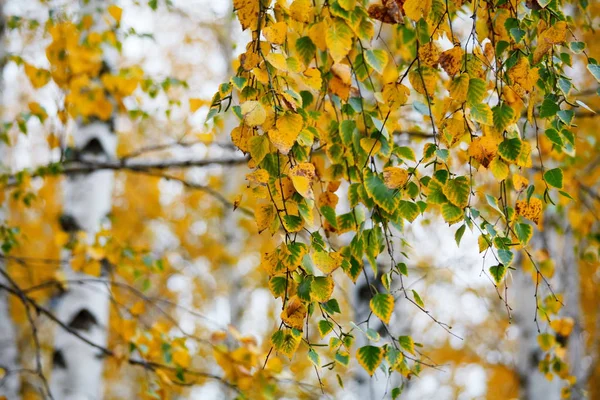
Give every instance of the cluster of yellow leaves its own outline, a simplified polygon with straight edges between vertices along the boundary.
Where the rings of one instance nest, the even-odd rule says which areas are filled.
[[[61,22],[53,25],[49,28],[49,32],[53,40],[46,49],[46,55],[51,65],[51,71],[52,77],[58,86],[64,88],[68,86],[71,79],[76,76],[81,75],[85,75],[89,77],[96,77],[101,70],[103,53],[100,47],[103,39],[99,33],[93,32],[89,34],[86,41],[82,43],[81,36],[81,32],[77,26],[70,22]]]

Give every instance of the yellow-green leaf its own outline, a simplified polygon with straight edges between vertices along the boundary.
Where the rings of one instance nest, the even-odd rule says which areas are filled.
[[[357,359],[360,365],[372,376],[377,368],[381,363],[383,359],[383,351],[380,347],[372,346],[365,346],[358,349],[357,354]]]
[[[380,318],[385,324],[389,323],[391,316],[393,312],[395,303],[394,298],[391,294],[385,294],[379,293],[374,295],[370,302],[370,308],[376,316]]]
[[[343,20],[339,19],[334,19],[329,26],[326,33],[326,38],[327,47],[331,56],[336,63],[341,62],[351,50],[354,36],[353,32]]]

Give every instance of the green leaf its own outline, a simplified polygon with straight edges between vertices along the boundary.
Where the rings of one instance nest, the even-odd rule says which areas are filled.
[[[368,339],[372,342],[377,342],[380,340],[380,336],[378,332],[373,329],[370,328],[369,327],[365,333]]]
[[[486,198],[487,202],[490,206],[501,214],[503,214],[502,210],[500,208],[498,203],[498,199],[492,195],[486,194]]]
[[[443,192],[444,187],[442,183],[436,178],[430,180],[427,186],[429,193],[427,198],[427,202],[431,204],[442,204],[447,202],[448,200]]]
[[[301,338],[300,335],[296,335],[293,330],[285,329],[287,330],[279,330],[274,333],[271,337],[271,342],[276,350],[286,355],[291,359],[297,348],[300,343]]]
[[[325,320],[320,320],[317,325],[319,333],[321,337],[325,337],[333,328],[333,323],[329,321]]]
[[[269,280],[269,284],[268,285],[271,292],[275,298],[282,297],[285,293],[285,292],[287,285],[287,278],[283,276],[274,276]]]
[[[407,265],[404,263],[398,263],[396,266],[396,267],[401,274],[407,276],[408,276]]]
[[[304,225],[304,221],[301,216],[291,215],[286,215],[284,216],[283,217],[283,224],[285,228],[288,232],[297,232],[301,230]]]
[[[394,307],[395,302],[394,297],[390,294],[384,294],[380,293],[375,295],[374,295],[370,302],[370,308],[376,316],[380,318],[385,324],[389,323]]]
[[[319,354],[312,348],[310,348],[308,352],[308,356],[309,360],[314,364],[312,365],[316,366],[317,368],[321,366],[320,358]]]
[[[513,252],[507,249],[499,249],[498,252],[498,256],[503,265],[508,266],[512,263],[514,256]]]
[[[335,357],[335,361],[342,365],[346,367],[348,366],[350,357],[349,356],[348,354],[349,353],[337,351]]]
[[[493,120],[494,126],[499,132],[503,132],[510,124],[513,120],[515,113],[512,107],[505,103],[495,106],[492,111],[493,113]]]
[[[399,397],[402,393],[402,389],[399,387],[394,387],[391,392],[392,400],[395,400],[399,398]]]
[[[493,125],[493,114],[491,108],[486,104],[482,103],[475,105],[471,106],[471,119],[475,122],[485,125],[489,125],[489,126]]]
[[[545,131],[545,133],[547,137],[551,142],[559,147],[563,148],[563,142],[561,137],[557,130],[550,128]]]
[[[269,152],[270,142],[266,134],[252,137],[249,141],[249,150],[253,160],[258,164],[260,163]]]
[[[505,275],[506,271],[506,267],[504,265],[500,264],[499,265],[493,266],[489,268],[489,271],[493,278],[496,284],[499,285],[503,279]]]
[[[498,148],[498,152],[502,158],[508,161],[512,162],[516,162],[517,158],[518,158],[521,151],[522,143],[519,138],[515,138],[511,139],[506,139],[500,144]]]
[[[558,168],[554,168],[554,169],[549,170],[544,173],[544,180],[550,185],[559,189],[563,189],[563,173],[562,169]]]
[[[416,157],[413,149],[409,147],[405,146],[394,147],[394,154],[396,154],[401,158],[404,160],[416,161]]]
[[[410,201],[402,200],[399,202],[398,209],[399,215],[410,222],[413,222],[419,214],[420,209],[419,209],[418,205]]]
[[[338,4],[345,10],[349,11],[353,11],[355,7],[356,0],[338,0]]]
[[[460,208],[466,207],[469,199],[470,187],[466,177],[462,176],[454,179],[449,179],[446,183],[443,188],[443,192],[446,197],[451,203]]]
[[[391,346],[387,346],[385,354],[385,357],[391,367],[393,368],[395,367],[402,362],[404,358],[402,352],[399,350]]]
[[[401,336],[398,338],[398,342],[401,348],[402,348],[411,354],[415,354],[414,346],[414,342],[411,336]]]
[[[395,191],[387,188],[381,178],[376,174],[370,171],[367,174],[365,181],[365,188],[369,196],[373,199],[376,204],[389,213],[393,213],[398,203],[398,197],[394,194]]]
[[[463,219],[463,210],[455,205],[448,203],[442,204],[442,215],[445,221],[450,224],[453,224]]]
[[[526,245],[529,241],[533,235],[533,228],[529,225],[525,223],[518,223],[515,225],[515,229],[516,235],[520,242],[524,245]]]
[[[566,125],[570,127],[574,117],[574,111],[572,110],[562,110],[557,113],[558,118]]]
[[[308,36],[300,38],[296,40],[296,49],[298,53],[304,64],[308,65],[314,57],[316,52],[316,46]]]
[[[310,296],[313,301],[324,302],[328,301],[333,291],[334,287],[334,283],[332,278],[328,276],[321,276],[319,277],[314,277],[311,285],[310,292]]]
[[[455,233],[455,240],[457,244],[457,246],[460,246],[460,243],[463,236],[465,232],[466,228],[466,224],[464,224],[460,227],[459,227]]]
[[[338,301],[335,299],[331,299],[325,303],[322,303],[322,306],[325,311],[330,315],[332,315],[336,313],[341,313],[341,310]]]
[[[357,354],[357,359],[360,365],[372,376],[377,368],[383,360],[383,352],[380,347],[372,346],[365,346],[358,349]]]
[[[570,45],[571,50],[576,54],[578,54],[582,52],[586,48],[586,44],[583,42],[571,42]]]
[[[596,80],[600,83],[600,65],[594,64],[588,64],[587,67],[588,71],[593,75]]]
[[[412,290],[412,291],[414,298],[415,302],[422,308],[426,307],[425,306],[423,301],[419,294],[414,290]]]
[[[549,98],[545,98],[540,108],[540,117],[542,118],[546,118],[555,116],[560,109],[560,108],[556,103],[555,101]]]
[[[379,49],[375,49],[373,50],[367,50],[365,53],[365,58],[366,64],[379,73],[382,74],[388,62],[388,55],[386,51]]]
[[[340,125],[339,131],[342,142],[345,146],[351,146],[353,138],[356,131],[356,122],[353,120],[344,120]]]
[[[487,86],[486,82],[482,79],[476,78],[472,78],[469,82],[469,87],[467,93],[467,104],[470,106],[474,106],[480,104],[484,99],[487,92]]]
[[[329,222],[333,227],[337,229],[337,217],[335,211],[331,206],[325,205],[321,207],[320,208],[321,214],[323,215],[327,222]]]

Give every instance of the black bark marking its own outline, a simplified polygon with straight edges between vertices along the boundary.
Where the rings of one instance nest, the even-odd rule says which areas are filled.
[[[73,318],[68,325],[71,328],[79,330],[88,331],[95,325],[97,324],[97,320],[93,314],[86,309],[81,309]]]
[[[52,363],[55,368],[61,368],[65,369],[67,368],[66,361],[61,350],[55,350],[53,354],[53,356]]]
[[[76,220],[72,215],[68,214],[62,214],[59,219],[59,222],[61,226],[61,229],[66,232],[73,233],[78,231],[82,229],[81,228],[78,224]]]

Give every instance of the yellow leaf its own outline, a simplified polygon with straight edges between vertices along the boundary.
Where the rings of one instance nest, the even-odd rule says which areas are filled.
[[[297,329],[302,330],[303,326],[304,320],[307,314],[307,308],[301,300],[297,296],[293,296],[288,302],[286,308],[282,311],[280,316],[283,322],[289,327]]]
[[[51,75],[49,71],[44,69],[39,69],[27,63],[24,63],[24,69],[26,74],[28,78],[33,87],[37,89],[42,87],[46,85],[50,81]]]
[[[303,127],[303,118],[298,114],[288,112],[277,119],[276,126],[277,129],[268,130],[268,134],[269,138],[274,146],[282,153],[287,155],[291,149]]]
[[[190,98],[189,101],[189,107],[191,112],[193,113],[197,111],[198,109],[204,105],[208,104],[207,103],[205,100],[197,98]]]
[[[264,169],[260,169],[246,175],[246,179],[251,183],[257,184],[260,185],[266,185],[269,179],[269,173]]]
[[[360,145],[363,150],[368,154],[369,154],[373,155],[378,153],[381,148],[381,141],[380,141],[375,138],[361,138],[360,141]]]
[[[527,93],[531,91],[539,78],[538,68],[530,68],[528,57],[521,57],[515,65],[508,70],[507,74],[512,83],[512,87],[519,96],[522,97]]]
[[[449,82],[449,93],[451,98],[460,103],[463,103],[467,98],[468,89],[469,87],[470,77],[468,73],[464,73]]]
[[[294,0],[290,7],[290,14],[293,19],[300,22],[309,22],[312,18],[313,7],[311,0]]]
[[[173,382],[171,380],[165,371],[161,369],[156,369],[155,372],[158,377],[159,377],[161,381],[167,385],[172,385]]]
[[[489,135],[484,136],[479,138],[474,139],[469,147],[468,154],[476,160],[483,166],[487,168],[493,159],[496,157],[499,143],[496,139]]]
[[[252,129],[246,126],[247,125],[243,125],[237,127],[232,130],[231,135],[231,139],[235,146],[245,153],[249,151],[249,140],[252,135]]]
[[[172,355],[172,359],[174,364],[176,364],[181,367],[186,368],[190,365],[191,357],[187,349],[179,349],[175,351],[174,351]]]
[[[408,171],[402,168],[398,167],[386,167],[383,172],[384,184],[390,189],[394,189],[401,188],[408,180]]]
[[[45,110],[39,103],[35,102],[30,102],[28,105],[29,109],[33,115],[37,116],[43,124],[44,121],[47,117],[48,116]]]
[[[450,76],[454,76],[459,72],[462,65],[463,51],[462,47],[456,46],[451,49],[445,51],[441,54],[439,58],[439,62],[441,66],[446,72]]]
[[[342,265],[343,257],[339,253],[335,252],[330,253],[323,251],[316,251],[313,255],[313,259],[317,268],[325,274],[329,274]]]
[[[288,71],[288,66],[286,56],[280,53],[270,53],[266,56],[266,60],[274,67],[279,70],[286,72]]]
[[[309,29],[309,37],[314,44],[316,45],[319,50],[324,51],[327,49],[326,36],[325,30],[326,26],[325,21],[321,21],[312,25]]]
[[[274,206],[270,203],[266,204],[258,204],[255,208],[255,213],[254,213],[259,233],[263,231],[269,227],[275,218],[276,214],[274,213],[276,212]]]
[[[413,20],[414,21],[419,21],[422,17],[426,19],[428,15],[431,8],[431,0],[406,0],[403,5],[404,11],[404,15]]]
[[[145,311],[145,306],[144,302],[140,300],[141,301],[137,301],[131,308],[130,311],[134,316],[138,316],[144,313]]]
[[[304,83],[312,89],[318,91],[321,89],[322,84],[321,71],[316,68],[308,68],[304,73]]]
[[[512,180],[513,178],[513,185],[516,191],[521,191],[528,187],[529,183],[529,180],[523,176],[518,174],[514,174]]]
[[[409,88],[404,85],[395,83],[389,83],[384,86],[382,93],[384,102],[391,107],[398,107],[405,104],[407,102],[410,92]]]
[[[311,182],[315,175],[315,168],[313,164],[309,163],[300,163],[291,168],[290,173],[290,177],[296,191],[306,198],[313,198],[313,195],[311,187]]]
[[[538,36],[538,44],[534,52],[533,59],[534,65],[538,63],[545,54],[551,49],[553,45],[562,43],[566,41],[567,27],[567,23],[564,21],[559,21],[543,32]]]
[[[419,47],[418,56],[421,63],[431,67],[435,67],[438,63],[440,56],[440,49],[438,45],[434,42],[429,42]]]
[[[283,44],[286,38],[287,28],[287,24],[284,22],[278,22],[267,27],[263,30],[263,34],[268,41],[274,44]]]
[[[253,30],[257,28],[259,9],[259,0],[233,0],[233,7],[237,12],[238,18],[241,24],[243,30],[250,28]]]
[[[352,48],[354,35],[352,31],[344,21],[340,19],[335,19],[330,24],[326,33],[326,38],[327,48],[335,63],[341,62],[348,54]]]
[[[494,176],[497,180],[503,180],[507,178],[509,173],[509,169],[507,165],[499,158],[501,157],[495,157],[492,161],[489,166],[489,168]]]
[[[521,200],[516,202],[516,213],[521,216],[530,220],[539,225],[542,213],[542,201],[536,198],[532,197],[529,201],[525,200]]]
[[[246,125],[251,126],[256,126],[260,125],[265,122],[267,116],[266,111],[262,105],[257,101],[245,101],[241,106],[241,112],[244,117],[244,121]]]
[[[340,63],[335,63],[331,68],[331,72],[337,77],[346,85],[350,85],[352,81],[352,71],[350,66],[346,64]]]
[[[117,6],[113,4],[108,7],[108,13],[114,18],[117,23],[120,23],[122,15],[122,8]]]
[[[411,70],[409,74],[409,81],[413,87],[418,93],[429,96],[433,96],[436,88],[438,78],[438,74],[436,70],[430,67],[423,66],[419,69]]]
[[[568,337],[571,333],[573,329],[575,323],[573,319],[569,317],[564,317],[566,318],[556,319],[551,321],[550,325],[555,332],[564,337]]]

